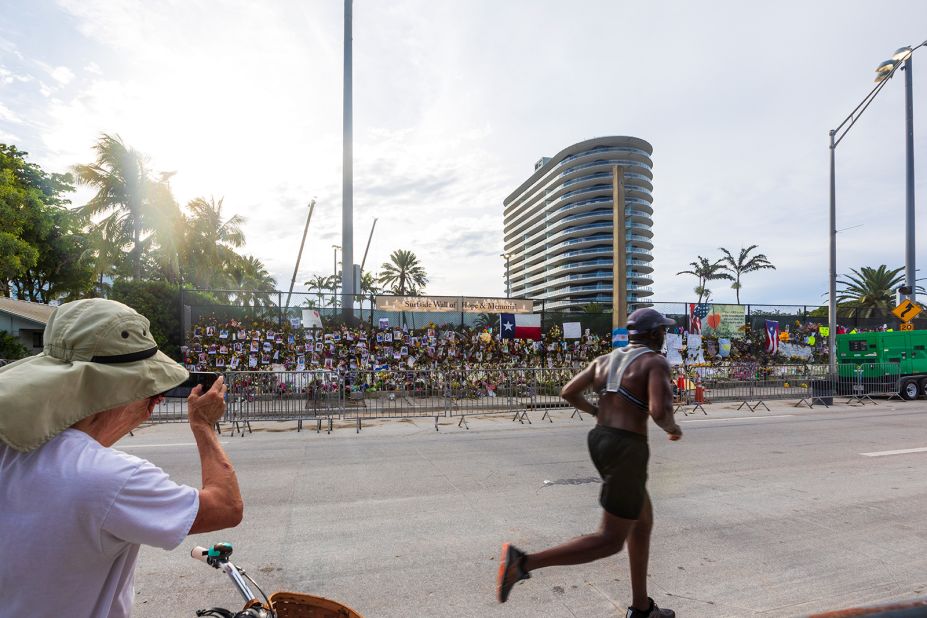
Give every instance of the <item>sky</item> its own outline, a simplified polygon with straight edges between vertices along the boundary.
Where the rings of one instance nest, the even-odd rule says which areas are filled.
[[[927,39],[927,3],[908,3],[897,16],[885,16],[884,3],[843,0],[810,2],[475,0],[354,0],[354,254],[359,264],[374,216],[378,218],[365,270],[376,270],[396,248],[415,251],[429,274],[428,294],[504,296],[502,200],[532,174],[534,162],[583,139],[630,134],[654,145],[654,301],[693,301],[694,278],[676,275],[699,255],[717,259],[721,251],[755,244],[778,268],[744,276],[741,301],[760,304],[824,304],[828,269],[828,132],[842,121],[873,86],[874,68],[897,48]],[[246,252],[261,259],[285,291],[292,276],[309,200],[317,203],[295,289],[314,274],[330,274],[341,233],[343,2],[334,0],[5,0],[0,9],[0,142],[15,144],[45,169],[59,172],[93,160],[92,146],[101,133],[117,134],[148,157],[151,170],[176,172],[170,183],[181,205],[199,196],[223,198],[226,212],[245,216]],[[904,83],[899,71],[837,149],[838,273],[867,265],[904,265],[905,152]],[[927,51],[913,58],[917,231],[927,226]],[[722,280],[710,286],[717,302],[734,302],[734,292]],[[927,260],[927,242],[918,234],[917,264]],[[87,201],[85,188],[71,197],[75,206]]]

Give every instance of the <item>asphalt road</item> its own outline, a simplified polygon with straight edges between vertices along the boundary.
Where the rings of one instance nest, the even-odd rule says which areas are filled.
[[[468,431],[447,420],[436,433],[432,420],[368,422],[360,435],[348,424],[331,434],[291,431],[292,424],[264,424],[248,437],[222,437],[239,474],[246,506],[244,523],[232,531],[191,537],[174,552],[143,548],[136,579],[136,617],[193,616],[195,609],[216,606],[240,609],[240,600],[224,575],[188,558],[190,547],[228,540],[236,546],[233,560],[247,569],[267,591],[290,590],[321,595],[347,603],[366,617],[622,617],[631,597],[625,553],[588,565],[542,570],[517,586],[506,606],[495,604],[494,582],[500,545],[506,539],[531,552],[594,530],[600,518],[597,475],[586,453],[585,436],[593,420],[578,421],[559,411],[551,424],[533,414],[533,425],[514,423],[509,415],[472,420]],[[814,611],[927,596],[927,402],[882,402],[864,407],[796,408],[782,403],[752,414],[717,405],[702,414],[681,418],[684,440],[671,444],[657,427],[651,429],[650,489],[656,514],[649,589],[659,605],[675,608],[678,616],[802,616]],[[185,424],[146,427],[118,446],[159,464],[180,482],[199,485],[197,450]]]

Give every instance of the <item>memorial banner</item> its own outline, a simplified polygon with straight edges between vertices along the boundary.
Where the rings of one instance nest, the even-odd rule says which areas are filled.
[[[523,299],[506,299],[475,297],[419,296],[382,296],[378,295],[375,299],[375,309],[381,311],[408,312],[452,312],[475,313],[507,313],[516,314],[533,313],[533,301]]]
[[[744,333],[746,309],[745,305],[711,304],[708,314],[701,324],[701,334],[705,336],[720,337],[736,339],[744,338]]]

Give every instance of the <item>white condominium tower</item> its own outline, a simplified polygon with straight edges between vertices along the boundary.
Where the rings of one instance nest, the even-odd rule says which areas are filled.
[[[630,309],[652,295],[652,177],[651,144],[637,137],[613,136],[591,139],[569,146],[550,158],[544,157],[536,163],[534,173],[504,200],[504,247],[507,258],[510,295],[514,298],[544,299],[546,309],[579,309],[590,303],[612,305],[613,221],[613,166],[618,165],[624,169],[627,261],[627,299]]]

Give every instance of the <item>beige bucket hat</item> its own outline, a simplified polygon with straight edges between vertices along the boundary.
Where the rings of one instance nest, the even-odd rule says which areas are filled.
[[[86,299],[63,304],[53,312],[46,327],[43,353],[0,367],[0,440],[20,451],[33,450],[78,421],[95,413],[160,394],[182,383],[189,375],[186,369],[159,351],[150,331],[150,321],[124,304],[104,299]]]

